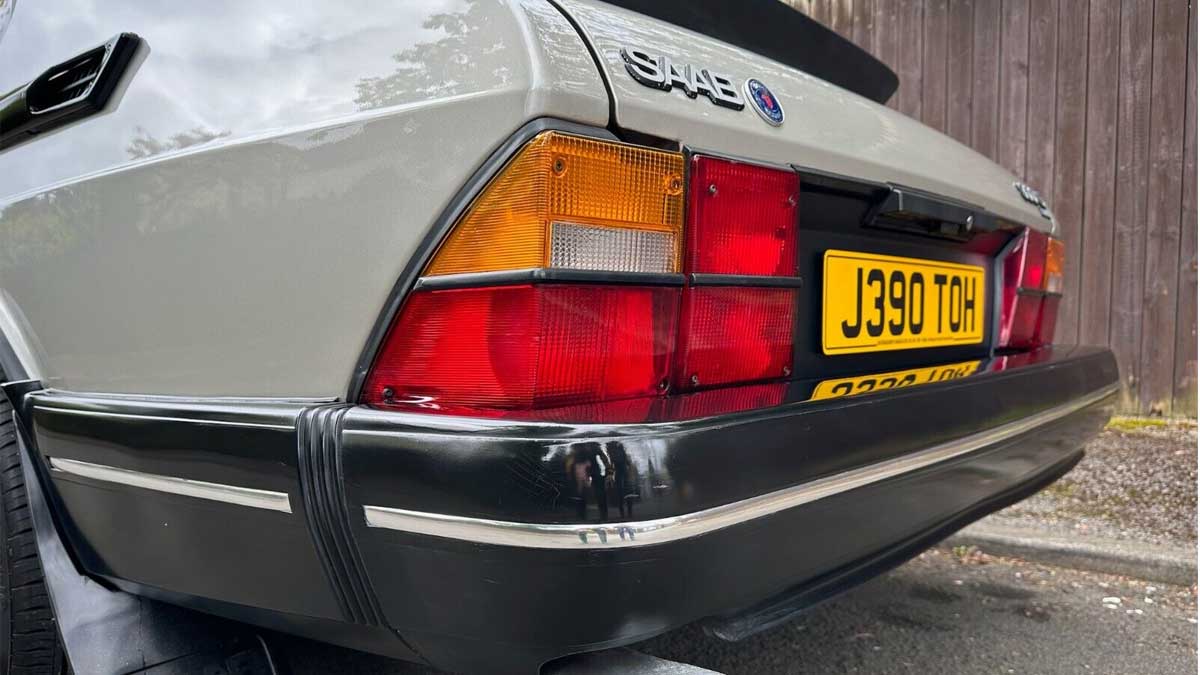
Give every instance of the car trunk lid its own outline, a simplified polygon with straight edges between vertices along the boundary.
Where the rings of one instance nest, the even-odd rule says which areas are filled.
[[[904,186],[962,202],[1015,222],[1052,232],[1053,216],[1023,196],[1016,177],[981,154],[892,109],[815,76],[753,52],[673,24],[596,0],[560,0],[559,4],[577,24],[598,57],[613,97],[614,122],[619,128],[681,143],[687,147],[756,160],[774,162],[887,184]],[[740,110],[713,104],[705,95],[690,96],[682,86],[666,89],[645,84],[632,76],[621,53],[623,49],[666,58],[681,72],[705,70],[725,76],[747,104]],[[785,113],[784,123],[774,126],[755,113],[753,103],[745,94],[744,83],[751,78],[763,83]]]

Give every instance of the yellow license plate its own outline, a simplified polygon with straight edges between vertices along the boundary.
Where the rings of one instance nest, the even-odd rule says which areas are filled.
[[[981,266],[829,249],[824,256],[824,297],[822,309],[822,348],[826,355],[979,344],[983,339],[986,303],[985,269]]]
[[[975,373],[981,361],[976,360],[967,362],[897,371],[870,375],[825,380],[819,383],[808,400],[818,400],[829,399],[913,386],[962,378]]]

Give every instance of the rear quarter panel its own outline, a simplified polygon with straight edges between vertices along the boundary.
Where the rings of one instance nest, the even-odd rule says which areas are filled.
[[[608,121],[608,98],[587,48],[565,18],[545,0],[490,2],[424,0],[297,3],[280,0],[167,4],[146,0],[106,3],[47,0],[18,3],[0,46],[0,92],[30,81],[44,69],[126,30],[140,34],[148,47],[120,102],[105,113],[0,155],[0,325],[31,375],[54,387],[82,391],[218,396],[336,397],[344,393],[362,347],[400,272],[440,211],[492,149],[528,119],[545,115],[602,126]]]

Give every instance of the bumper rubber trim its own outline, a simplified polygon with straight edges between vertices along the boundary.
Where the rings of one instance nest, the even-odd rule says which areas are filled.
[[[357,544],[350,532],[350,522],[345,506],[344,485],[339,458],[342,421],[349,407],[346,403],[310,408],[299,416],[297,426],[297,448],[301,493],[309,531],[327,578],[347,621],[368,626],[382,626],[384,621],[378,601],[365,571]]]
[[[366,523],[369,527],[387,529],[483,544],[542,549],[609,549],[656,545],[702,535],[925,468],[1001,443],[1072,414],[1113,396],[1119,387],[1113,384],[1035,414],[907,455],[850,470],[773,492],[687,514],[650,520],[605,524],[561,524],[514,522],[417,511],[370,505],[363,506]]]

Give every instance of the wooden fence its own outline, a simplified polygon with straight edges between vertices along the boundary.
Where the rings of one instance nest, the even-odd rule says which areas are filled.
[[[950,135],[1006,167],[1048,197],[1067,241],[1066,294],[1059,313],[1058,341],[1111,345],[1118,358],[1123,383],[1121,407],[1130,413],[1197,416],[1196,15],[1185,0],[784,0],[871,52],[898,73],[901,85],[888,105]]]

